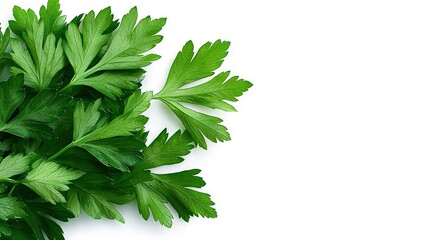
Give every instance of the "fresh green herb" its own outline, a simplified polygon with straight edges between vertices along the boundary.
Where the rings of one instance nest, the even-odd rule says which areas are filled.
[[[154,19],[147,17],[138,21],[137,9],[133,8],[120,20],[115,20],[110,8],[78,16],[67,22],[61,11],[58,0],[49,0],[47,6],[42,6],[38,15],[32,9],[26,10],[16,6],[13,10],[14,20],[9,21],[9,28],[0,33],[0,239],[43,240],[55,240],[64,239],[63,232],[57,221],[66,221],[84,212],[95,219],[106,218],[124,222],[124,218],[115,206],[137,201],[139,214],[147,221],[150,217],[167,227],[172,227],[174,210],[186,222],[193,216],[216,218],[217,214],[210,196],[197,190],[206,185],[196,169],[166,174],[158,174],[155,168],[167,165],[180,164],[191,151],[198,146],[207,149],[207,139],[213,142],[230,140],[230,136],[221,119],[190,107],[198,106],[226,111],[237,111],[231,104],[253,85],[249,82],[225,72],[214,75],[227,56],[230,43],[225,41],[208,42],[196,51],[191,41],[187,42],[174,61],[163,89],[158,93],[139,91],[146,67],[161,57],[150,52],[163,38],[159,34],[166,22],[166,18]],[[164,103],[182,123],[185,130],[179,130],[170,136],[165,129],[151,143],[147,141],[148,130],[143,127],[149,119],[143,115],[154,99]]]

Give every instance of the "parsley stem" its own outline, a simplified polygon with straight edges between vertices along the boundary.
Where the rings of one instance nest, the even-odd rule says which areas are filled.
[[[59,92],[63,92],[70,88],[72,86],[70,83],[68,84],[63,88],[60,90],[59,91]]]
[[[20,183],[18,182],[14,184],[9,192],[8,196],[9,195],[13,195],[12,194],[18,185]]]
[[[2,182],[13,183],[13,184],[17,183],[17,181],[9,178],[0,178],[0,182]]]
[[[76,145],[74,144],[76,143],[72,142],[55,154],[47,159],[47,161],[51,161],[55,159],[65,152]]]

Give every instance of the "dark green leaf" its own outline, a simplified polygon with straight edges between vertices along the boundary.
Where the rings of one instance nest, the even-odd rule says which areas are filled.
[[[12,77],[8,80],[0,83],[0,128],[5,125],[11,116],[24,99],[26,95],[23,86],[24,80],[22,75],[15,76],[17,77]]]
[[[216,210],[212,207],[214,204],[210,197],[210,195],[196,191],[190,188],[200,188],[206,185],[202,178],[196,176],[201,170],[190,170],[181,172],[169,174],[153,174],[154,181],[148,183],[149,185],[167,199],[178,213],[180,217],[189,222],[190,216],[199,216],[211,218],[217,217]]]
[[[56,94],[52,91],[43,91],[33,98],[21,112],[9,122],[1,128],[4,131],[20,137],[27,138],[33,137],[38,138],[48,137],[53,135],[51,126],[50,125],[60,117],[65,112],[70,100],[68,96]]]

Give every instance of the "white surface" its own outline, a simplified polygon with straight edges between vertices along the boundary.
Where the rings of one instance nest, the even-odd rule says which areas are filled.
[[[166,239],[184,240],[251,239],[311,240],[316,239],[342,240],[347,239],[429,239],[429,211],[429,112],[429,1],[382,1],[378,0],[344,1],[230,1],[224,0],[210,1],[184,0],[177,1],[143,0],[78,1],[62,0],[64,12],[69,16],[110,5],[119,17],[136,4],[142,16],[168,17],[168,23],[162,33],[166,39],[154,50],[164,58],[150,66],[144,89],[159,90],[166,76],[168,67],[176,53],[187,40],[192,39],[199,45],[206,41],[220,38],[232,41],[230,53],[223,68],[252,81],[256,85],[236,105],[240,113],[220,113],[234,140],[223,144],[209,144],[209,151],[199,150],[190,155],[180,169],[199,168],[208,184],[204,190],[212,194],[219,213],[218,220],[192,219],[188,225],[176,219],[173,229],[165,229],[155,223],[142,221],[134,206],[121,208],[127,221],[125,225],[107,221],[92,221],[85,217],[64,225],[67,240]],[[180,125],[175,121],[164,122],[169,113],[159,104],[154,104],[149,113],[151,120],[148,126],[154,135],[166,125],[172,132]],[[45,1],[12,1],[0,0],[1,23],[5,24],[13,4],[36,7]]]

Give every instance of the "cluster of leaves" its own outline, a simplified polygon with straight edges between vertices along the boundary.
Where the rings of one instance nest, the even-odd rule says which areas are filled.
[[[158,34],[166,22],[164,18],[158,19],[144,18],[139,21],[135,7],[119,21],[115,20],[109,7],[97,13],[83,14],[68,22],[61,12],[58,0],[50,0],[46,7],[42,6],[38,15],[32,9],[26,10],[16,6],[13,10],[14,20],[9,22],[9,28],[0,34],[0,238],[25,240],[64,239],[63,232],[57,222],[80,216],[82,209],[86,214],[96,219],[104,218],[125,221],[115,206],[137,201],[139,212],[145,220],[152,218],[168,228],[172,226],[173,210],[186,222],[193,216],[213,218],[217,216],[210,195],[196,190],[206,185],[196,169],[166,174],[156,174],[156,167],[181,163],[191,150],[197,147],[207,148],[206,138],[213,142],[230,140],[230,136],[220,119],[189,107],[195,105],[227,111],[235,111],[231,103],[251,87],[251,83],[225,72],[219,74],[203,82],[199,80],[213,76],[227,54],[229,42],[220,41],[205,43],[195,54],[193,43],[189,41],[178,54],[172,65],[164,88],[157,94],[139,91],[145,71],[142,69],[161,57],[148,52],[163,40]],[[144,128],[147,118],[142,114],[149,108],[151,100],[160,100],[172,111],[183,124],[185,130],[170,135],[164,130],[149,144],[146,140],[148,133]]]

